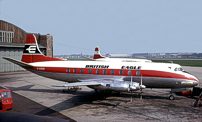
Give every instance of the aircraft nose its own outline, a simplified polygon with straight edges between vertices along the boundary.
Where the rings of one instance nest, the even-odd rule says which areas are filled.
[[[192,78],[195,79],[195,82],[193,82],[194,86],[198,85],[199,84],[199,80],[194,76],[192,74]]]
[[[193,77],[198,83],[199,81],[194,75]]]
[[[196,86],[200,83],[198,82],[193,82],[193,85]]]
[[[194,86],[198,85],[199,84],[199,80],[193,75],[189,74],[189,80],[191,80],[192,81]]]
[[[197,82],[199,82],[199,81],[193,74],[187,73],[186,73],[185,77],[189,77],[190,81],[191,79]]]

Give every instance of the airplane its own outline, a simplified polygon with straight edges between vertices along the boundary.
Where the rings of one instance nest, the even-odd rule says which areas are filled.
[[[93,61],[102,61],[113,62],[117,61],[115,62],[143,62],[152,63],[152,61],[151,60],[143,59],[136,59],[122,58],[111,58],[102,56],[99,50],[99,48],[97,45],[95,48],[94,56],[95,57],[91,58],[84,56],[83,57]]]
[[[109,91],[122,92],[131,92],[148,88],[168,88],[173,89],[190,88],[195,86],[199,84],[198,79],[194,76],[183,70],[179,64],[169,63],[150,63],[142,61],[143,62],[138,62],[108,61],[77,61],[65,60],[44,56],[39,49],[35,35],[29,34],[26,39],[25,45],[21,61],[11,58],[7,57],[3,57],[4,59],[16,64],[26,69],[31,72],[49,78],[64,81],[69,83],[65,84],[53,85],[55,87],[71,87],[86,86],[93,89],[97,92],[100,91],[105,92]],[[176,98],[172,92],[169,97],[170,101]]]

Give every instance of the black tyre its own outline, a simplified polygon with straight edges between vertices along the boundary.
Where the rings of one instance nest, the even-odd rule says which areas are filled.
[[[169,100],[175,100],[175,96],[174,95],[170,95],[169,98]]]

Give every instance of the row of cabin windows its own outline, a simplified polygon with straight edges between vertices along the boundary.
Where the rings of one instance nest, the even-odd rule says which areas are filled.
[[[107,71],[105,68],[103,71],[104,76],[106,74],[107,72]],[[111,70],[111,75],[114,75],[115,73],[115,71],[113,70]],[[92,73],[92,69],[89,69],[88,72],[90,75]],[[138,77],[140,75],[140,71],[137,71],[136,74]],[[75,67],[73,70],[73,73],[76,73],[77,71],[77,70]],[[100,72],[100,71],[98,68],[96,71],[96,74],[99,74]],[[121,75],[123,75],[123,70],[120,70],[119,73]],[[84,69],[81,69],[80,72],[81,73],[83,74],[84,73]],[[126,73],[129,75],[131,75],[131,71],[130,70]],[[68,67],[67,72],[68,73],[70,73],[70,69]]]

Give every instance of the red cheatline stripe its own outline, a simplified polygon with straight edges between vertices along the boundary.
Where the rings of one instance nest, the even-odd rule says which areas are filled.
[[[98,69],[84,68],[69,68],[70,72],[67,74],[85,74],[89,75],[89,69],[91,69],[92,70],[91,75],[104,75],[103,73],[103,70],[106,70],[106,74],[105,75],[118,76],[132,76],[130,75],[128,75],[128,71],[130,71],[126,69],[114,69],[113,68],[114,72],[114,75],[111,74],[111,70],[113,69],[104,69],[99,69],[99,74],[96,74],[96,70]],[[139,77],[140,76],[147,77],[152,77],[167,78],[184,79],[197,81],[198,82],[196,79],[190,77],[190,78],[184,76],[184,75],[168,72],[161,71],[149,70],[140,70],[139,69],[140,73]],[[33,70],[46,72],[63,73],[67,73],[67,70],[68,68],[49,67],[35,67],[31,69]],[[139,70],[134,70],[130,70],[131,71],[133,77],[134,76],[138,76],[137,74],[137,71]],[[122,75],[119,74],[120,70],[124,71]],[[81,73],[81,69],[85,70],[83,71],[85,72]],[[74,69],[76,69],[76,73],[74,73]]]

